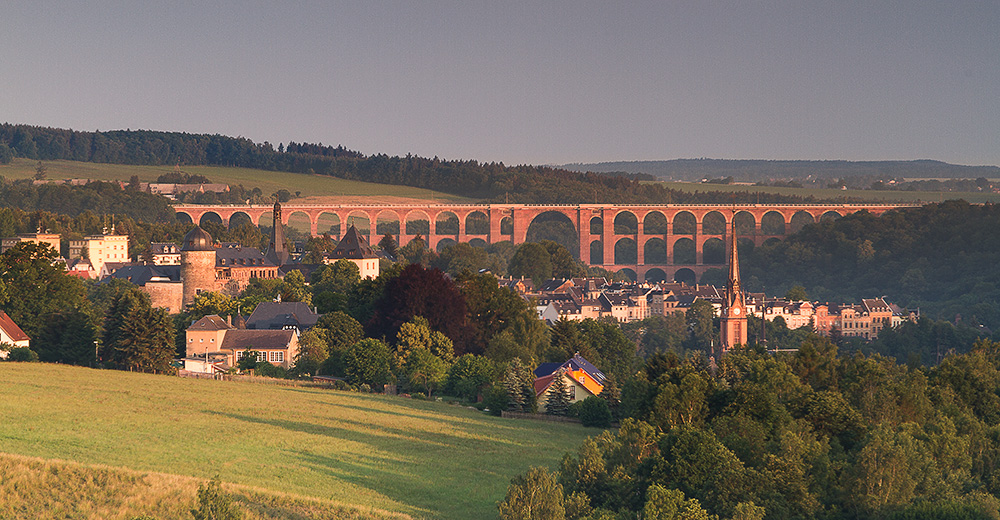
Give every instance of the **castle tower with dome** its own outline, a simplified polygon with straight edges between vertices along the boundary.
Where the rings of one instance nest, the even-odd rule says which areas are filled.
[[[216,290],[216,249],[211,235],[199,226],[197,226],[186,234],[182,242],[181,253],[181,271],[180,275],[183,288],[182,305],[186,306],[192,303],[200,292]]]

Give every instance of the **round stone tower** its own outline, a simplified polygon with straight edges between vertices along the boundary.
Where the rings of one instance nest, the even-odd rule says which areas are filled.
[[[194,301],[197,295],[203,291],[211,291],[216,289],[216,276],[215,272],[216,254],[213,240],[210,234],[198,225],[183,238],[181,253],[181,279],[183,290],[183,297],[182,304],[186,306]]]

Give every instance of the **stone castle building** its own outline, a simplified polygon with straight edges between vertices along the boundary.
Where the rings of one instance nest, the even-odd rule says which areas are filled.
[[[180,253],[180,282],[183,288],[181,307],[191,304],[199,294],[206,291],[221,292],[235,296],[247,287],[251,278],[282,278],[280,268],[290,260],[280,219],[281,211],[280,204],[274,203],[274,224],[267,253],[261,253],[259,249],[232,243],[216,244],[210,234],[198,225],[183,238]]]
[[[272,232],[271,245],[267,254],[261,252],[258,248],[244,247],[236,243],[216,243],[211,235],[198,225],[186,234],[179,249],[180,265],[158,265],[152,264],[123,266],[109,276],[126,279],[139,286],[150,296],[154,307],[165,307],[172,313],[179,313],[202,292],[221,292],[235,297],[248,285],[251,278],[282,278],[281,264],[277,264],[271,259],[289,259],[280,222],[276,219],[278,224]],[[275,213],[280,216],[280,205],[275,204]]]

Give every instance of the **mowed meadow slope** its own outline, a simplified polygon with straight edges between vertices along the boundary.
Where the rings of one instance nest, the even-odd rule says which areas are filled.
[[[421,518],[495,518],[495,503],[503,497],[510,478],[532,466],[555,467],[565,452],[575,449],[586,437],[600,432],[577,425],[494,418],[465,407],[386,396],[240,382],[201,380],[35,363],[0,363],[0,454],[0,472],[33,474],[31,468],[61,468],[70,475],[84,465],[115,474],[114,482],[150,472],[149,485],[166,489],[173,478],[176,489],[162,492],[191,508],[198,480],[218,475],[224,483],[260,494],[256,502],[300,502],[298,506],[317,500],[311,507],[358,506],[364,511],[322,518],[380,518],[371,508]],[[59,487],[61,479],[21,476],[28,482],[45,481]],[[144,510],[140,500],[133,513],[155,513],[159,509]],[[0,496],[0,512],[15,506]],[[277,516],[277,518],[306,518],[310,516]]]
[[[182,171],[207,177],[214,183],[241,185],[248,189],[259,187],[266,196],[284,188],[292,193],[300,192],[301,197],[382,197],[450,202],[471,202],[471,199],[422,188],[399,185],[388,185],[337,178],[331,176],[230,167],[192,165],[180,167]],[[104,181],[119,181],[128,182],[132,176],[138,177],[141,182],[156,182],[159,176],[174,171],[175,166],[122,165],[59,160],[55,161],[40,161],[46,171],[46,179],[53,180],[80,178]],[[29,179],[36,175],[39,161],[18,158],[8,165],[0,165],[0,175],[10,180]],[[300,198],[294,202],[303,202]]]

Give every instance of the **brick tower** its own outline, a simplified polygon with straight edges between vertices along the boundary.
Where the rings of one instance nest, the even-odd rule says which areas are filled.
[[[280,203],[276,201],[272,210],[273,226],[267,252],[265,255],[266,259],[278,266],[281,266],[289,262],[289,253],[287,248],[285,235],[283,230],[282,217],[282,211]]]
[[[722,309],[720,337],[721,354],[724,354],[737,345],[747,345],[747,321],[745,300],[741,285],[737,244],[735,218],[733,218],[730,234],[729,273]]]
[[[181,252],[181,277],[183,298],[181,304],[185,306],[193,302],[200,292],[216,290],[216,277],[215,273],[216,253],[213,240],[210,234],[198,225],[183,238]]]

